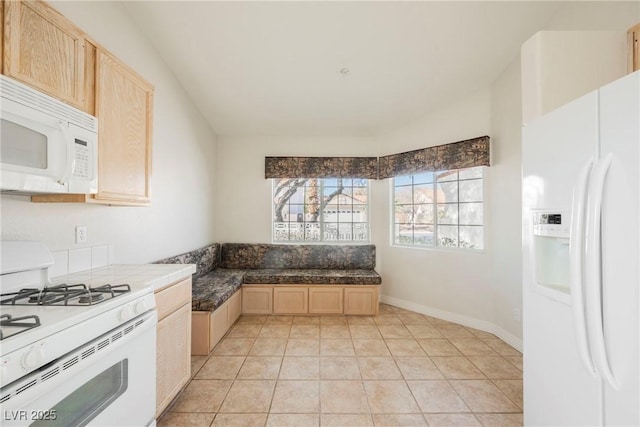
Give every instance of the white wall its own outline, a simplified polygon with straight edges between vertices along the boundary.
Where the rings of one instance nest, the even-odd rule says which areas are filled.
[[[21,196],[1,196],[1,239],[30,239],[43,241],[51,250],[58,250],[106,244],[113,245],[113,262],[138,263],[148,262],[203,246],[216,240],[213,229],[215,200],[214,173],[216,136],[189,99],[161,59],[125,14],[121,4],[108,2],[55,2],[53,6],[155,86],[153,144],[152,207],[115,207],[75,204],[36,204]],[[76,225],[88,225],[88,243],[82,246],[74,244],[74,229]]]

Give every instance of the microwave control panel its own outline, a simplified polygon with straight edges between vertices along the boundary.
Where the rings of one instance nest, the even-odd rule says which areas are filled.
[[[75,139],[75,152],[74,159],[73,176],[78,178],[89,179],[91,174],[90,167],[90,149],[87,142],[79,139]]]

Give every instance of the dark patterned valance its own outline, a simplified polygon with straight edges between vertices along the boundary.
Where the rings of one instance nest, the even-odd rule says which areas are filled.
[[[378,175],[378,159],[375,157],[265,157],[265,178],[360,178],[377,179]]]
[[[486,136],[476,138],[402,153],[379,157],[379,179],[430,171],[457,169],[478,166],[490,166],[490,138]]]

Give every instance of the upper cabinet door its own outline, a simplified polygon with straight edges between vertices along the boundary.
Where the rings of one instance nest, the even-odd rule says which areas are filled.
[[[22,1],[12,0],[4,2],[4,32],[3,43],[4,49],[3,74],[14,78],[43,91],[80,109],[92,113],[92,94],[86,94],[85,79],[94,72],[90,59],[85,70],[85,49],[92,49],[93,45],[86,43],[84,34],[56,11],[42,1]]]
[[[94,195],[94,202],[113,204],[136,205],[149,205],[150,198],[153,87],[125,64],[107,52],[99,48],[97,52],[96,88],[96,115],[99,121],[99,165],[98,194]]]

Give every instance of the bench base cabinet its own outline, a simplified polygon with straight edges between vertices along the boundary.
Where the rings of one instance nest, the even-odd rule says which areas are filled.
[[[242,308],[242,314],[319,314],[378,315],[378,296],[379,286],[355,285],[243,285],[242,290],[243,297]]]
[[[242,294],[239,289],[224,303],[213,312],[207,311],[193,311],[191,317],[192,330],[191,349],[192,355],[208,355],[215,346],[235,322],[241,313],[241,306]]]
[[[156,417],[160,416],[165,409],[187,383],[191,374],[191,278],[175,283],[156,291],[155,295],[158,317],[156,349],[157,351],[156,370]]]

